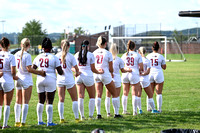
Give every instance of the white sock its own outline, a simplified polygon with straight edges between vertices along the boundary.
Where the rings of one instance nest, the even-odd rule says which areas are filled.
[[[2,114],[2,106],[0,106],[0,120],[1,122]]]
[[[22,107],[22,114],[21,123],[25,123],[26,121],[28,111],[29,105],[27,104],[23,104]]]
[[[98,98],[98,96],[95,100],[96,107],[97,115],[101,115],[101,98]]]
[[[133,110],[133,114],[137,114],[137,96],[132,96],[132,102]]]
[[[128,96],[122,95],[122,104],[123,112],[127,112],[127,104]]]
[[[137,97],[137,106],[140,111],[141,109],[141,97]]]
[[[161,113],[162,109],[161,111],[162,103],[162,94],[158,94],[156,97],[157,103],[157,107],[158,111],[160,111]]]
[[[107,114],[110,113],[110,97],[106,97],[105,100],[105,106]]]
[[[116,98],[118,98],[118,108],[120,108],[120,96]]]
[[[149,98],[148,101],[148,103],[151,109],[154,110],[155,110],[155,106],[153,98]]]
[[[93,116],[95,107],[95,99],[93,98],[91,98],[89,102],[89,116]]]
[[[73,101],[72,108],[74,113],[75,119],[79,119],[78,105],[78,101]]]
[[[37,106],[37,112],[38,122],[43,122],[42,117],[44,106],[44,104],[38,103]]]
[[[83,116],[84,118],[84,99],[82,98],[78,98],[78,106],[79,112],[82,118]]]
[[[4,114],[3,127],[6,127],[7,126],[8,118],[9,120],[10,110],[10,106],[6,105],[4,107]]]
[[[47,121],[48,123],[52,123],[53,113],[53,105],[51,104],[47,104],[46,107]]]
[[[14,109],[15,115],[15,122],[20,122],[21,108],[21,104],[15,103]]]
[[[119,101],[118,97],[116,98],[112,98],[112,101],[115,115],[118,115],[119,113],[119,109],[118,106],[119,108],[118,102],[119,104],[118,99]]]
[[[151,109],[149,104],[149,100],[148,95],[146,98],[147,110],[148,111]]]
[[[60,118],[60,119],[64,119],[64,102],[58,102],[58,110]]]

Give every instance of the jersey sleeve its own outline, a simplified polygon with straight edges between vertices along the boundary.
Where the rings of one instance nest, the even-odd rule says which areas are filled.
[[[71,64],[72,66],[76,66],[77,64],[77,63],[75,58],[72,54],[70,58],[71,58]]]
[[[11,57],[10,64],[11,62],[11,66],[16,66],[15,58],[13,54]]]
[[[124,63],[122,59],[120,57],[119,60],[119,67],[120,69],[124,68]]]
[[[124,63],[125,59],[125,54],[123,54],[121,58],[123,61]]]
[[[140,63],[144,62],[142,61],[142,57],[139,53],[138,55],[139,59],[138,57],[138,62]]]
[[[95,63],[95,59],[94,54],[91,53],[90,56],[90,64],[94,64]]]
[[[32,64],[32,62],[31,55],[28,55],[25,61],[26,65],[27,66],[33,65]]]
[[[60,66],[61,66],[59,59],[56,55],[55,58],[55,64],[56,68]]]
[[[151,68],[151,63],[149,59],[147,59],[147,68]]]
[[[38,56],[34,59],[33,64],[36,65],[38,68],[39,64]]]
[[[109,51],[108,54],[108,62],[114,61],[113,60],[113,58],[111,53]]]
[[[166,64],[165,60],[163,56],[161,56],[162,58],[161,65],[165,65]]]

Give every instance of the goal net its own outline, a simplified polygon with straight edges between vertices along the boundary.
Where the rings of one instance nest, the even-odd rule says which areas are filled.
[[[160,44],[160,48],[158,52],[164,56],[166,61],[177,62],[181,62],[186,61],[186,60],[180,46],[176,40],[175,38],[168,38],[165,36],[143,36],[139,37],[112,37],[111,42],[116,44],[118,47],[119,54],[120,53],[125,53],[127,50],[127,44],[128,40],[132,40],[136,45],[136,50],[137,50],[142,46],[146,48],[147,52],[147,54],[152,52],[152,44],[156,41]]]

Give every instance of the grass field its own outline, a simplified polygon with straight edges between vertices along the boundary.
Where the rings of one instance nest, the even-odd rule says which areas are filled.
[[[165,77],[165,81],[163,93],[163,104],[162,108],[163,112],[160,114],[151,114],[146,111],[146,95],[143,91],[142,100],[142,107],[144,114],[136,116],[128,115],[121,119],[107,118],[105,109],[104,104],[105,95],[105,91],[102,99],[102,103],[101,112],[104,119],[100,120],[86,120],[80,123],[75,123],[73,114],[72,109],[72,103],[68,93],[66,93],[65,107],[65,111],[64,115],[67,123],[53,127],[37,126],[37,122],[36,107],[38,100],[35,84],[36,77],[37,76],[33,75],[34,83],[33,91],[29,107],[28,117],[26,122],[28,125],[27,127],[19,128],[14,127],[3,131],[6,132],[69,132],[90,132],[96,128],[102,128],[108,133],[123,132],[127,133],[132,132],[142,132],[140,133],[159,132],[165,129],[173,128],[196,129],[200,130],[200,96],[199,98],[200,90],[200,55],[185,55],[188,62],[181,62],[177,63],[171,62],[167,62],[167,68],[164,72]],[[58,98],[57,92],[56,94],[54,104],[54,113],[53,120],[55,123],[59,123],[59,117],[57,108]],[[11,105],[11,111],[10,118],[8,123],[10,126],[14,126],[14,111],[15,95]],[[86,94],[84,103],[85,107],[85,117],[88,117],[88,95]],[[129,95],[128,104],[128,111],[132,113],[131,95]],[[43,121],[46,121],[46,112],[44,107],[43,117]],[[120,106],[120,113],[122,112],[122,108]],[[113,108],[111,108],[111,112],[113,112]],[[96,110],[94,115],[96,117]],[[154,98],[155,101],[155,95]]]

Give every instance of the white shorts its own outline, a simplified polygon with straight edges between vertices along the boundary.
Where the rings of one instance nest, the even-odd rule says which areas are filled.
[[[115,88],[117,88],[121,87],[121,82],[114,82],[115,86]]]
[[[145,88],[149,86],[150,84],[150,82],[146,81],[140,81],[140,86],[141,84],[142,88]]]
[[[151,83],[155,82],[156,83],[160,83],[164,82],[164,76],[162,70],[161,72],[155,73],[150,73],[149,75],[149,79]]]
[[[43,78],[37,79],[36,84],[37,88],[37,92],[39,93],[48,92],[54,92],[56,89],[56,79],[51,77],[45,76],[47,77]]]
[[[15,81],[15,86],[17,90],[27,89],[28,87],[33,86],[33,84],[32,80],[25,80],[17,79],[19,80]]]
[[[83,84],[88,87],[92,86],[93,84],[94,86],[94,77],[92,76],[87,76],[81,75],[75,78],[75,83],[78,84]]]
[[[106,85],[112,82],[112,79],[111,74],[94,74],[94,78],[96,83],[101,82],[105,85]]]
[[[68,84],[57,84],[57,87],[66,87],[66,89],[71,89],[75,84],[76,83],[72,83]]]
[[[139,83],[140,79],[140,76],[136,74],[128,73],[123,73],[122,76],[122,83],[126,83],[135,84]]]
[[[1,83],[0,84],[0,90],[3,90],[5,92],[9,92],[13,90],[14,88],[14,83],[10,83],[5,82]]]

